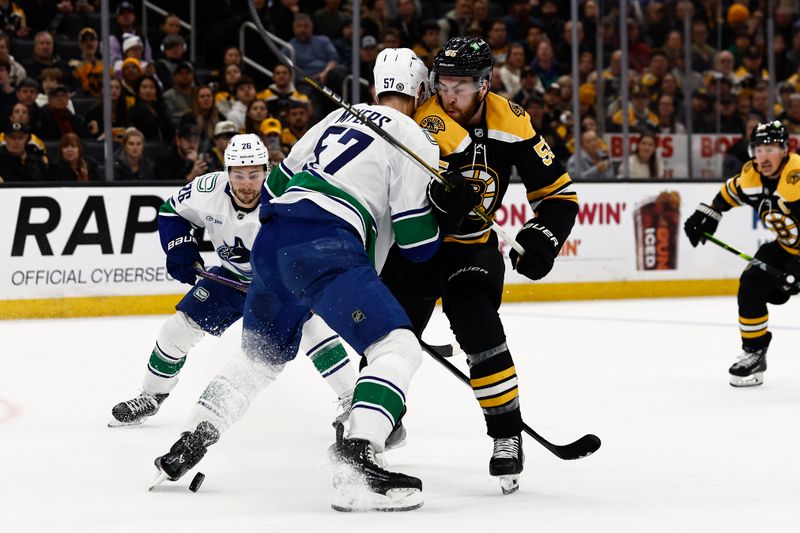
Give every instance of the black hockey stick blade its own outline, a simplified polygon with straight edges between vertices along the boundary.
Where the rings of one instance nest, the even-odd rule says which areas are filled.
[[[588,434],[571,443],[564,445],[553,444],[540,435],[529,426],[523,422],[523,430],[531,437],[556,456],[563,460],[574,460],[589,456],[599,449],[601,445],[601,441],[596,435]],[[420,341],[422,348],[437,361],[441,364],[461,381],[469,386],[469,378],[450,362],[445,357],[438,349],[442,348],[429,345],[423,341]]]

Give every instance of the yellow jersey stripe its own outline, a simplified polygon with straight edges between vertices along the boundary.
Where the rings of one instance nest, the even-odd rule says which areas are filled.
[[[556,181],[551,184],[537,190],[527,193],[527,198],[529,202],[539,200],[553,193],[562,187],[568,185],[571,181],[569,174],[565,171]]]

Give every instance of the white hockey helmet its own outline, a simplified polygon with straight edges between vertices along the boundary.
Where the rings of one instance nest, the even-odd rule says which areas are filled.
[[[248,134],[238,134],[233,136],[230,140],[224,152],[224,159],[225,167],[249,166],[258,165],[269,165],[269,154],[260,137],[255,134],[250,133]]]
[[[375,81],[376,96],[389,92],[395,92],[414,97],[417,103],[427,98],[430,94],[429,86],[428,69],[412,50],[408,48],[388,48],[382,50],[377,57],[373,72]]]

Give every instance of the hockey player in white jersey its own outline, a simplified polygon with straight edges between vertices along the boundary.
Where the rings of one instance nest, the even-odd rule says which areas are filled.
[[[188,352],[206,333],[218,336],[242,316],[245,295],[240,291],[206,279],[197,280],[196,266],[204,264],[192,228],[205,228],[205,234],[212,243],[221,264],[208,269],[214,274],[248,284],[252,277],[250,254],[259,226],[258,213],[265,176],[268,168],[268,153],[259,137],[253,134],[233,136],[224,154],[226,171],[204,174],[182,188],[162,205],[158,218],[159,233],[169,274],[178,281],[194,286],[176,306],[177,312],[163,324],[145,370],[141,395],[113,406],[110,426],[135,425],[154,415],[176,385]],[[354,387],[356,374],[338,337],[317,316],[305,327],[304,351],[313,361],[317,369],[340,398],[348,397]],[[212,409],[214,400],[206,398]]]
[[[375,460],[375,454],[383,451],[385,440],[403,411],[410,380],[421,361],[421,349],[406,314],[377,276],[391,245],[397,242],[403,255],[416,262],[430,258],[442,240],[426,191],[429,185],[442,194],[436,196],[466,215],[481,198],[462,179],[447,190],[406,158],[398,150],[346,111],[336,111],[327,116],[301,139],[267,181],[267,191],[275,198],[261,207],[262,226],[253,247],[253,281],[245,305],[242,346],[248,357],[263,362],[275,377],[295,355],[304,323],[313,310],[367,361],[355,386],[347,436],[341,431],[328,452],[334,465],[335,510],[409,510],[422,506],[421,481],[414,477],[385,470]],[[378,104],[355,106],[372,122],[388,132],[430,165],[438,165],[438,146],[409,118],[427,93],[427,69],[410,49],[385,49],[379,54],[374,71]]]

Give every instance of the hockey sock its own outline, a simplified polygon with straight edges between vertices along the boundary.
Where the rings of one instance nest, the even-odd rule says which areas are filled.
[[[303,326],[300,350],[305,352],[312,362],[317,370],[339,398],[349,395],[355,386],[357,374],[338,335],[329,328],[322,318],[314,314]]]
[[[207,421],[211,423],[222,433],[242,417],[258,393],[275,381],[285,365],[277,365],[261,363],[245,357],[241,351],[237,350],[233,357],[226,365],[219,374],[212,379],[198,400],[191,418],[187,426],[190,430],[203,421]]]
[[[149,359],[143,382],[143,391],[152,394],[170,393],[178,383],[178,375],[185,362],[186,356],[191,349],[204,335],[203,330],[189,317],[184,313],[179,311],[169,318],[163,325],[160,331],[154,348]]]
[[[762,316],[750,318],[739,315],[739,325],[743,348],[754,350],[760,349],[768,345],[771,338],[771,334],[768,330],[768,313]]]
[[[519,404],[519,398],[517,377],[513,361],[505,343],[502,344],[483,352],[467,354],[470,370],[470,382],[477,400],[483,411],[487,426],[487,434],[494,438],[517,436],[522,430],[522,422]]]
[[[371,345],[364,351],[369,363],[361,372],[354,391],[348,438],[369,440],[377,452],[383,452],[386,439],[397,421],[403,414],[409,382],[421,362],[422,354],[418,341],[411,331],[398,328]]]

